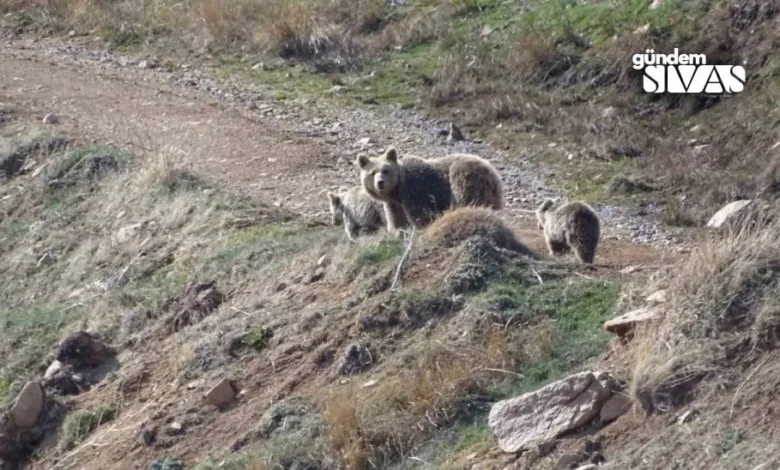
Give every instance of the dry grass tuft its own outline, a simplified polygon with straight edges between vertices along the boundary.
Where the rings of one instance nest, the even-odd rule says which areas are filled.
[[[739,351],[744,351],[746,345],[756,349],[777,347],[777,326],[780,322],[777,294],[780,289],[780,240],[777,236],[780,223],[768,214],[762,213],[746,219],[753,222],[741,225],[722,237],[711,237],[705,240],[691,257],[673,270],[664,282],[670,286],[668,290],[669,299],[664,305],[664,319],[638,332],[635,341],[633,374],[631,386],[632,393],[648,410],[661,409],[685,399],[685,393],[692,380],[702,377],[736,358],[746,358],[744,353],[733,355]]]
[[[465,207],[449,211],[439,218],[424,232],[423,240],[433,246],[452,247],[472,237],[478,236],[489,239],[498,247],[526,254],[532,254],[529,248],[519,241],[513,232],[494,211],[485,208]]]
[[[496,371],[515,368],[522,353],[501,328],[492,327],[483,332],[481,344],[469,345],[432,341],[402,370],[379,379],[380,384],[370,388],[352,386],[332,391],[326,398],[324,419],[327,426],[327,437],[331,446],[339,452],[348,469],[359,469],[379,465],[405,456],[428,435],[462,417],[469,407],[470,399],[484,393],[506,376]]]

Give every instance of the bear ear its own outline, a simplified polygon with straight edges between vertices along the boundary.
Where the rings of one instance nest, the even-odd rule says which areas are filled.
[[[336,207],[340,206],[341,203],[341,199],[338,195],[328,191],[327,195],[331,203],[332,204]]]
[[[553,207],[554,203],[553,200],[548,198],[543,202],[539,208],[539,211],[542,212],[548,211],[549,209]]]
[[[338,193],[339,195],[345,193],[349,192],[350,190],[351,189],[345,186],[341,186],[340,188],[339,186]]]
[[[393,147],[389,147],[386,152],[384,156],[384,159],[391,162],[397,162],[399,158],[397,150]]]
[[[364,169],[370,164],[370,159],[367,155],[363,154],[362,154],[357,157],[357,164],[359,168]]]

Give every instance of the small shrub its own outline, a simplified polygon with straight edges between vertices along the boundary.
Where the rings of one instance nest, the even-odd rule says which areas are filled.
[[[96,408],[75,412],[67,416],[63,425],[62,432],[60,439],[60,446],[66,450],[70,449],[87,438],[100,426],[111,421],[115,418],[117,410],[112,406],[102,406]]]

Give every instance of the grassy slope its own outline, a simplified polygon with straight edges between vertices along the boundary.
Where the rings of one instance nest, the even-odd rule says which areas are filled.
[[[612,198],[628,203],[665,202],[669,223],[697,222],[724,200],[776,191],[778,177],[770,148],[775,141],[778,56],[771,46],[778,30],[772,3],[679,0],[652,11],[646,2],[569,3],[553,0],[520,3],[482,0],[413,3],[403,7],[388,7],[382,2],[365,1],[345,12],[340,3],[299,2],[293,10],[288,1],[267,2],[274,7],[260,12],[256,3],[204,1],[185,14],[171,14],[172,3],[161,0],[142,10],[130,0],[87,11],[64,7],[45,15],[31,10],[14,16],[19,25],[65,31],[71,28],[91,30],[120,48],[150,47],[157,52],[173,44],[185,55],[181,43],[201,43],[226,74],[243,73],[278,88],[277,99],[312,98],[348,103],[377,102],[415,106],[439,116],[452,116],[469,131],[531,154],[558,169],[557,174],[575,194],[589,199]],[[500,354],[532,380],[519,382],[503,377],[468,377],[480,396],[495,398],[542,385],[602,350],[606,340],[599,327],[612,308],[618,289],[614,284],[561,278],[540,285],[509,272],[468,300],[503,323],[510,320],[529,336],[518,339],[528,350]],[[83,323],[95,305],[71,307],[68,298],[74,283],[84,281],[84,267],[72,262],[67,281],[46,287],[34,302],[24,298],[38,278],[38,254],[27,234],[34,221],[56,221],[64,209],[79,221],[80,195],[44,194],[33,207],[3,220],[3,237],[32,248],[36,259],[11,259],[5,250],[3,266],[26,270],[24,284],[4,290],[11,307],[0,314],[14,334],[4,339],[3,352],[14,350],[0,382],[7,389],[27,366],[39,362],[62,326]],[[225,276],[234,265],[253,265],[258,254],[275,260],[302,248],[313,236],[308,229],[285,225],[237,230],[226,238],[202,230],[204,221],[188,221],[178,228],[196,236],[214,254],[201,263],[178,257],[173,265],[150,263],[150,269],[133,268],[137,276],[103,302],[125,308],[155,308],[165,297],[149,296],[153,292],[173,293],[188,280],[175,273],[190,269],[207,276]],[[714,63],[748,63],[748,87],[744,94],[712,104],[696,99],[654,101],[636,91],[636,78],[630,72],[630,55],[651,45],[659,52],[674,47],[706,53]],[[429,410],[396,390],[392,379],[377,392],[348,390],[321,408],[329,435],[325,443],[358,465],[381,454],[389,467],[410,450],[391,447],[384,432],[354,421],[358,411],[383,414],[387,409],[342,407],[345,402],[368,407],[380,392],[405,404],[411,415],[392,416],[404,424]],[[411,436],[414,450],[445,468],[453,453],[485,448],[484,411],[456,420],[445,419],[442,432]],[[235,459],[235,468],[247,468],[254,462],[274,463],[295,456],[296,442],[308,442],[310,435],[296,431],[274,435],[260,450]],[[638,194],[610,194],[603,188],[613,175],[645,176],[655,190]],[[159,211],[160,219],[182,217],[177,189],[143,200],[144,211]],[[359,267],[393,262],[401,247],[382,241],[355,254]],[[209,225],[233,218],[233,203],[217,203],[212,196],[198,196]],[[102,265],[86,254],[90,267],[109,274],[125,267],[135,253],[109,253]],[[637,387],[655,389],[667,379],[668,369],[639,376]],[[745,441],[743,433],[722,432],[723,458]],[[429,306],[439,294],[423,290],[408,297]],[[35,331],[42,343],[16,345],[19,335]],[[62,241],[45,239],[43,245],[81,252]],[[423,359],[412,370],[418,379],[430,373]],[[344,25],[355,31],[354,42],[341,42]],[[464,377],[434,374],[439,386]],[[339,96],[321,94],[335,85],[346,87]],[[62,279],[61,263],[43,271]],[[323,55],[311,54],[310,44],[325,45]],[[16,11],[19,6],[6,1],[0,8]],[[138,201],[120,200],[112,211]],[[250,72],[250,66],[261,61],[267,66]],[[96,245],[110,235],[100,229]],[[306,23],[312,11],[320,24]],[[366,446],[365,432],[377,439]],[[638,449],[636,462],[649,451]],[[107,328],[119,329],[117,318]],[[604,111],[614,107],[614,118]],[[363,428],[363,436],[350,433]]]

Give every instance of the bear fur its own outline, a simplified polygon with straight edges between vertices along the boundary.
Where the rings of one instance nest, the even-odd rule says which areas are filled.
[[[432,245],[450,248],[472,237],[478,236],[491,240],[495,246],[522,254],[534,259],[538,258],[526,245],[519,240],[515,234],[494,211],[479,207],[462,207],[447,212],[441,217],[432,223],[425,231],[423,239]]]
[[[456,154],[434,159],[425,159],[411,155],[400,157],[396,149],[391,146],[382,157],[373,158],[361,154],[357,160],[362,185],[368,195],[384,204],[388,231],[394,234],[410,225],[419,229],[426,227],[444,212],[453,207],[475,206],[499,210],[503,208],[503,186],[499,174],[488,161],[475,155],[465,154]]]
[[[585,264],[592,264],[594,260],[598,243],[600,239],[601,223],[594,210],[585,203],[577,201],[569,202],[553,210],[553,200],[547,199],[539,207],[536,212],[539,230],[543,230],[546,244],[551,255],[560,256],[573,251],[580,261]]]
[[[361,232],[367,234],[373,234],[379,229],[385,226],[382,204],[369,196],[360,185],[352,188],[341,187],[337,193],[327,192],[333,225],[338,226],[343,224],[349,240],[355,240]]]

